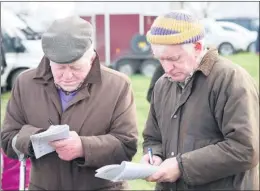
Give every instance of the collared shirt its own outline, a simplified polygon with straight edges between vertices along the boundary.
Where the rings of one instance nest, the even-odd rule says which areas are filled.
[[[187,76],[184,82],[178,82],[174,81],[171,77],[165,75],[165,76],[168,80],[172,82],[176,82],[182,90],[183,89],[184,89],[188,83],[192,78],[194,73],[195,73],[195,71],[191,73],[190,74],[188,77]]]

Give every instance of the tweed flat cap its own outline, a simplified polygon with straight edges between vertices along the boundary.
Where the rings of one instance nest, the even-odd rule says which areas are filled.
[[[76,16],[64,18],[63,19],[55,20],[47,30],[42,36],[42,48],[45,55],[49,59],[54,62],[62,64],[71,63],[81,58],[88,48],[91,46],[92,42],[93,27],[90,23],[81,18]]]

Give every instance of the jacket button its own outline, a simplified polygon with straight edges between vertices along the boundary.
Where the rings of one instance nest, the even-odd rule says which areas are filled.
[[[173,118],[177,118],[177,115],[174,115]]]

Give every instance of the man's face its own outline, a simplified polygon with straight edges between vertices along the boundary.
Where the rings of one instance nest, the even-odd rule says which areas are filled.
[[[88,74],[91,68],[92,63],[94,58],[94,56],[90,57],[90,55],[84,54],[83,57],[76,61],[72,63],[68,64],[60,64],[50,61],[51,70],[54,78],[54,82],[58,85],[64,90],[67,91],[71,91],[76,90],[79,86],[84,80]]]
[[[153,51],[154,55],[160,62],[167,76],[178,82],[184,82],[185,80],[190,74],[192,72],[197,68],[198,64],[196,60],[196,58],[195,51],[188,51],[184,49],[182,45],[178,45],[160,46],[154,45],[156,46],[152,46]]]

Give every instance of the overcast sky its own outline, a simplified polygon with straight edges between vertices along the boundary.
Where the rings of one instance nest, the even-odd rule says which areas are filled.
[[[3,2],[2,5],[16,12],[20,12],[22,11],[29,12],[34,18],[38,18],[39,22],[47,22],[56,18],[60,18],[65,17],[72,14],[76,15],[85,16],[93,14],[102,14],[106,13],[115,14],[132,14],[130,13],[138,14],[140,13],[146,15],[159,15],[169,11],[173,9],[179,9],[182,3],[178,2],[113,2],[49,2]],[[207,7],[208,12],[210,17],[248,16],[251,17],[259,17],[259,2],[211,2]],[[203,2],[188,2],[185,7],[190,10],[199,15],[205,3]]]

